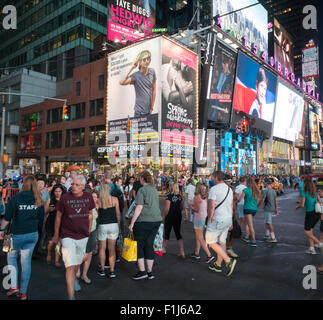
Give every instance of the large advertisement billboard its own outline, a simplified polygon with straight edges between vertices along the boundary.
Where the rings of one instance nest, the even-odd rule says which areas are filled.
[[[108,12],[107,35],[107,40],[116,41],[123,43],[136,40],[144,36],[151,34],[151,30],[155,24],[155,0],[130,0],[126,1],[118,0],[108,0]]]
[[[294,57],[293,42],[291,37],[281,24],[275,19],[274,20],[274,53],[275,59],[281,63],[282,69],[283,71],[285,67],[289,70],[289,74],[294,72]]]
[[[208,35],[208,37],[210,42],[207,56],[204,61],[203,80],[206,88],[201,101],[204,105],[204,111],[208,121],[225,124],[230,122],[233,96],[234,80],[236,65],[237,53],[232,50],[227,46],[218,40],[213,32]]]
[[[182,145],[196,146],[195,136],[195,132],[197,121],[197,79],[198,75],[197,64],[198,60],[197,56],[194,52],[190,51],[170,40],[162,37],[162,57],[161,76],[162,98],[161,137],[161,142]]]
[[[318,114],[314,112],[314,109],[311,105],[309,115],[309,126],[311,142],[311,149],[314,150],[320,150],[321,142],[319,128],[319,123],[320,123]]]
[[[234,93],[233,108],[236,112],[234,114],[241,111],[256,119],[256,127],[265,131],[269,135],[271,134],[271,130],[275,107],[276,94],[277,78],[270,72],[261,66],[243,53],[239,52],[238,59]]]
[[[130,121],[131,140],[158,142],[158,115],[160,111],[160,101],[161,90],[160,86],[161,72],[161,42],[159,38],[154,38],[134,45],[109,55],[108,62],[108,110],[107,112],[109,133],[119,134],[126,131],[129,119]]]
[[[273,136],[279,138],[294,142],[298,139],[299,133],[301,131],[302,121],[304,106],[304,101],[303,96],[295,90],[290,87],[279,81],[278,83],[277,96],[275,116],[274,125]]]
[[[268,52],[268,14],[266,9],[262,5],[258,4],[255,6],[245,9],[226,15],[221,18],[222,23],[221,24],[223,30],[231,35],[241,42],[243,42],[243,37],[246,37],[247,42],[247,46],[250,50],[254,42],[257,46],[257,54],[260,55],[262,51]],[[213,0],[213,16],[220,15],[220,16],[246,7],[258,3],[258,1],[252,0]]]
[[[308,148],[310,144],[309,129],[309,120],[308,122],[309,116],[309,109],[311,106],[308,101],[304,100],[304,108],[302,120],[301,129],[299,133],[298,137],[295,143],[295,146],[299,148]]]

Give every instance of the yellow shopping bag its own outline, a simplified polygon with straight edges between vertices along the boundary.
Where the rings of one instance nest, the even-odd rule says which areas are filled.
[[[137,241],[134,241],[134,237],[132,232],[130,232],[128,237],[124,239],[122,251],[122,258],[123,258],[127,261],[131,262],[133,261],[137,261]]]

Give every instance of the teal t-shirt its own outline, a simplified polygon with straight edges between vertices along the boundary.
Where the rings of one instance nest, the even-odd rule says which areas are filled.
[[[249,210],[256,210],[257,212],[257,199],[256,199],[252,197],[252,190],[250,188],[246,188],[242,191],[245,193],[244,202],[244,209]]]
[[[306,212],[310,212],[315,211],[315,205],[318,195],[318,193],[315,193],[315,197],[313,198],[309,192],[306,192],[302,191],[300,196],[305,198],[305,204]]]

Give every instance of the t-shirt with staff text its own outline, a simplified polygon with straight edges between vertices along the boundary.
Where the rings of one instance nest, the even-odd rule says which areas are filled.
[[[62,196],[56,208],[58,211],[62,212],[61,229],[61,238],[71,238],[77,240],[89,237],[89,211],[95,208],[95,204],[92,195],[85,191],[81,197],[75,197],[70,191]]]

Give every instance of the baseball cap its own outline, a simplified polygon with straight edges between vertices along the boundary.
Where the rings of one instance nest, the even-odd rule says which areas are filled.
[[[267,178],[264,180],[266,184],[273,184],[274,182],[275,181],[271,178]]]

